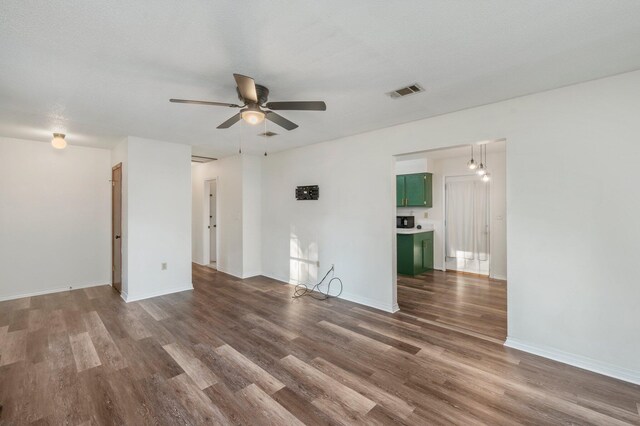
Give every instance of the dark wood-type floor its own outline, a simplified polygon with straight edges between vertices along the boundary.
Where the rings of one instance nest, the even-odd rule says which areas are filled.
[[[403,276],[398,276],[398,303],[402,313],[415,316],[430,324],[449,326],[456,330],[465,331],[469,334],[486,338],[498,343],[504,342],[507,335],[507,286],[505,281],[493,279],[479,275],[460,273],[453,271],[442,272],[434,270],[415,277]]]
[[[292,287],[264,278],[238,280],[208,268],[195,266],[194,275],[195,290],[127,304],[108,286],[0,302],[0,424],[227,424],[439,424],[639,424],[640,386],[635,386],[503,347],[499,344],[405,314],[388,314],[344,301],[291,300]]]

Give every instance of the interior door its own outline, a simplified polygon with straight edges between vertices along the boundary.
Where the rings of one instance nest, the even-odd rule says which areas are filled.
[[[209,208],[210,216],[210,262],[212,263],[216,262],[217,255],[216,251],[217,245],[217,233],[216,210],[216,186],[215,182],[211,182],[210,187],[210,195],[209,200],[210,204]]]
[[[112,286],[120,293],[122,289],[122,241],[121,237],[122,225],[122,165],[121,163],[112,168]]]

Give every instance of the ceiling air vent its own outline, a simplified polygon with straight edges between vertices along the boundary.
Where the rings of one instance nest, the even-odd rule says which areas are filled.
[[[198,156],[192,155],[191,161],[194,163],[206,163],[208,162],[218,160],[215,158],[210,157]]]
[[[268,132],[259,133],[258,136],[266,137],[267,138],[272,137],[278,135],[277,133],[270,131],[266,131]]]
[[[420,84],[416,83],[387,93],[391,98],[398,98],[408,96],[417,93],[424,92],[424,88]]]

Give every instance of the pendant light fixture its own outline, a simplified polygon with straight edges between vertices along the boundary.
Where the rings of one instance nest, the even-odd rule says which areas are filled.
[[[473,155],[474,153],[474,148],[472,143],[471,148],[471,159],[468,161],[467,165],[470,170],[474,170],[477,168],[477,164],[474,159]]]
[[[485,164],[486,160],[486,145],[482,145],[480,145],[481,152],[480,153],[480,163],[478,167],[476,172],[479,176],[483,176],[487,173]],[[483,146],[484,146],[484,154],[484,162],[483,159]]]
[[[65,134],[59,133],[53,133],[53,138],[51,142],[52,146],[57,149],[62,149],[66,148],[67,144],[65,140]]]
[[[486,166],[487,161],[486,154],[486,146],[485,144],[484,153],[484,163],[483,168],[482,181],[485,182],[489,182],[490,178],[490,175],[487,170],[487,164]]]

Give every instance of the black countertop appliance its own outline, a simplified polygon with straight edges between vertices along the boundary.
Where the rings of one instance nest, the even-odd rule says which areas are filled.
[[[413,216],[397,216],[396,227],[399,228],[414,228],[415,226],[415,217]]]

